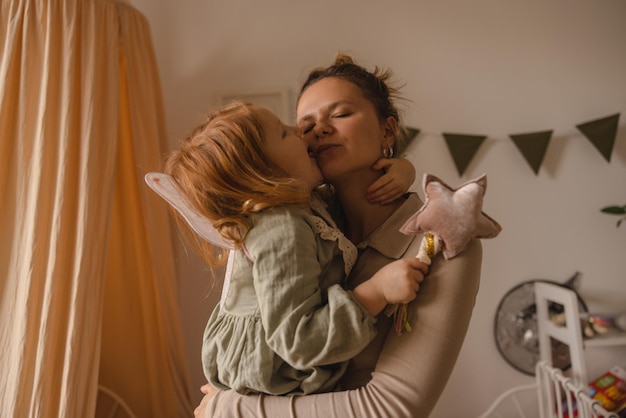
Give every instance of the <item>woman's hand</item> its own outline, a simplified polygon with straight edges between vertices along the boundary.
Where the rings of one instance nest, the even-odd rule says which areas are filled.
[[[201,387],[201,392],[205,394],[198,407],[194,411],[194,418],[205,418],[205,413],[207,405],[213,396],[220,391],[208,383]]]

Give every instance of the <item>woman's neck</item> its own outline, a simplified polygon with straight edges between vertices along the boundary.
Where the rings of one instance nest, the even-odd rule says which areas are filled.
[[[369,179],[363,181],[357,180],[350,183],[343,183],[335,186],[337,197],[341,203],[346,222],[344,234],[354,243],[358,243],[369,237],[378,227],[382,225],[389,216],[403,203],[400,199],[386,205],[381,205],[377,203],[369,203],[366,198],[366,191],[368,186],[374,182]]]

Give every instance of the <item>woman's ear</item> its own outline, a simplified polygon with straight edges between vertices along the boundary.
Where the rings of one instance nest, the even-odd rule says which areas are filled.
[[[398,122],[396,118],[391,116],[385,120],[384,125],[384,132],[385,132],[384,136],[385,144],[389,146],[394,146],[396,138],[396,134],[398,129]]]

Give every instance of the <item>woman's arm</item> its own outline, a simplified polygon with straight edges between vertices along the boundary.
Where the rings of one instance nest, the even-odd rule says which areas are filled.
[[[479,284],[482,253],[480,242],[475,239],[463,253],[450,260],[438,257],[431,267],[429,275],[422,284],[420,292],[411,306],[411,332],[398,336],[391,331],[386,340],[370,382],[362,388],[340,392],[294,397],[268,396],[264,395],[242,396],[232,391],[219,392],[208,404],[205,417],[227,417],[326,418],[334,416],[341,417],[425,417],[429,415],[441,395],[455,364],[468,328]]]

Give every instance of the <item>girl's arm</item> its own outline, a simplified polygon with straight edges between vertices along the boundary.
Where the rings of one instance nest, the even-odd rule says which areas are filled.
[[[259,301],[259,309],[267,343],[279,356],[293,367],[302,370],[316,366],[327,365],[347,361],[363,349],[376,334],[375,319],[340,285],[345,277],[343,259],[335,257],[329,266],[320,266],[316,237],[304,211],[278,209],[258,217],[255,225],[250,231],[246,239],[246,247],[253,261],[252,273],[255,292]],[[322,289],[319,284],[327,282],[328,273],[335,278],[331,286]]]
[[[377,171],[383,170],[384,174],[367,189],[367,198],[370,203],[378,203],[382,205],[389,203],[399,198],[407,192],[415,180],[416,173],[413,164],[408,160],[403,158],[387,159],[384,158],[377,161],[371,168]]]
[[[363,387],[354,390],[296,397],[268,396],[264,395],[242,396],[232,391],[220,391],[208,404],[205,417],[223,417],[327,418],[333,416],[350,418],[365,417],[403,417],[428,416],[442,393],[454,366],[468,328],[478,289],[481,266],[482,249],[479,240],[474,240],[463,253],[450,260],[439,258],[432,264],[430,272],[411,308],[411,319],[412,331],[398,337],[392,330],[388,335],[370,382]]]

